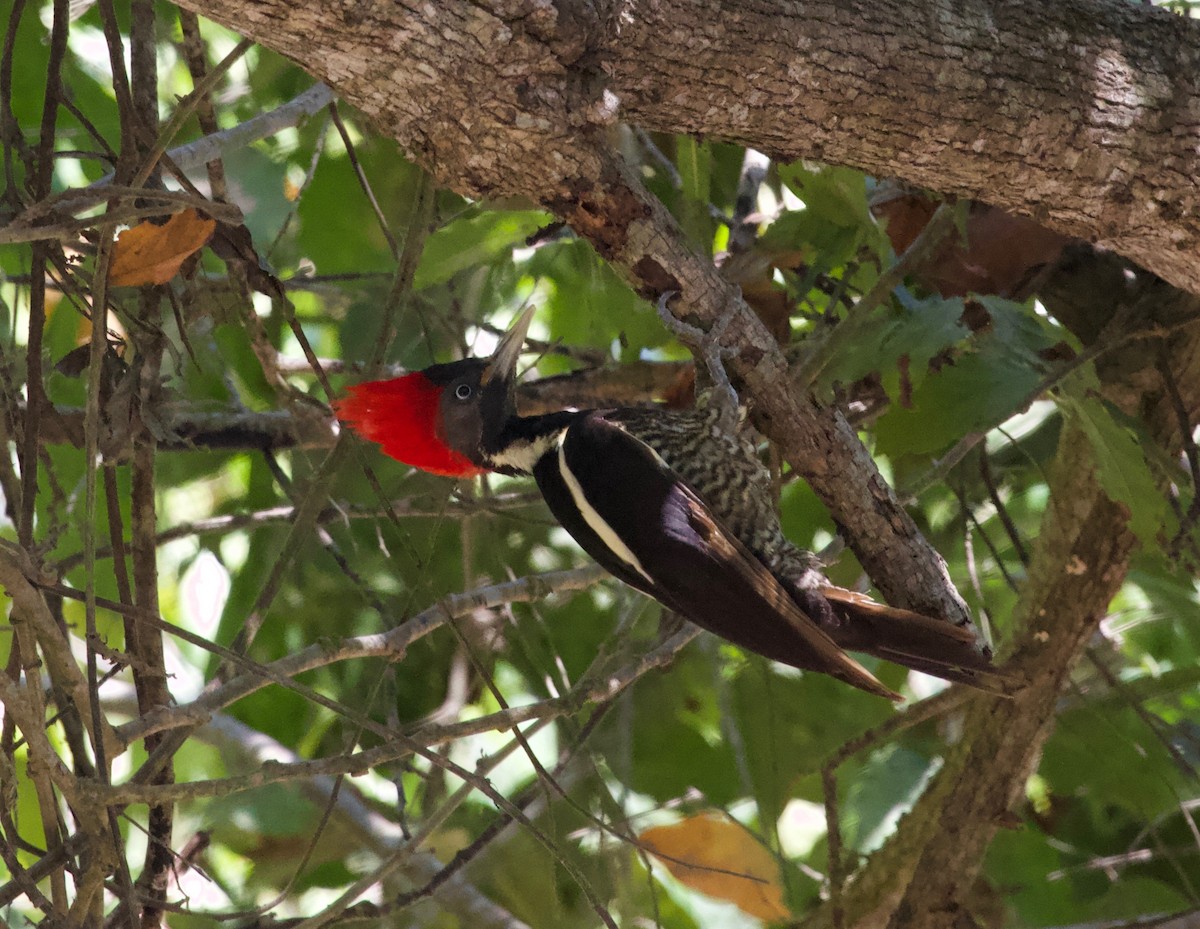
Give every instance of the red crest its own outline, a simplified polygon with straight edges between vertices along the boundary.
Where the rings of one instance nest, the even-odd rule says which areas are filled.
[[[439,434],[438,424],[439,402],[442,388],[432,382],[420,371],[399,378],[361,383],[350,387],[346,396],[334,404],[338,417],[360,435],[380,444],[384,453],[404,463],[438,475],[457,477],[481,475],[485,470],[445,444]]]

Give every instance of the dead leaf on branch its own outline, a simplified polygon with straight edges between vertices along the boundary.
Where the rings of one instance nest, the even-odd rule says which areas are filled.
[[[973,203],[966,221],[967,244],[949,242],[912,274],[925,287],[947,297],[971,294],[996,295],[1020,299],[1041,270],[1056,263],[1070,239],[1039,225],[1032,219],[1010,214],[982,203]],[[874,215],[886,223],[886,232],[896,253],[901,254],[915,241],[938,207],[938,202],[923,194],[881,187],[870,207]]]
[[[210,244],[211,251],[229,265],[237,266],[242,269],[250,286],[255,290],[274,299],[286,299],[285,288],[256,250],[249,229],[243,224],[235,224],[221,222]]]
[[[182,264],[208,242],[216,227],[216,221],[202,216],[194,209],[188,208],[174,215],[162,226],[145,221],[121,233],[115,242],[109,280],[111,286],[135,286],[165,283],[178,273]]]
[[[638,836],[649,852],[657,857],[676,879],[690,888],[716,898],[732,902],[745,912],[760,919],[778,921],[790,918],[790,912],[784,903],[779,864],[768,850],[744,827],[723,815],[701,814],[672,825],[649,828]]]

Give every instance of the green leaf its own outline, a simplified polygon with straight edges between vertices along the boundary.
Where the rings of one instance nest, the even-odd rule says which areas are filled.
[[[787,483],[782,489],[780,503],[780,522],[786,536],[795,543],[805,548],[813,549],[814,535],[818,530],[823,530],[831,536],[836,535],[838,530],[828,511],[807,482],[803,480],[795,480]]]
[[[540,228],[552,221],[550,214],[539,211],[470,211],[432,233],[425,243],[421,261],[414,276],[413,290],[422,290],[447,281],[459,272],[492,262],[499,257],[508,254]]]
[[[711,251],[713,238],[714,224],[708,210],[708,205],[711,199],[713,161],[711,144],[682,135],[676,142],[676,162],[682,184],[681,192],[680,220],[690,240],[706,253]]]
[[[1046,747],[1041,772],[1058,796],[1085,796],[1103,822],[1101,828],[1111,831],[1119,821],[1117,810],[1129,821],[1152,818],[1177,810],[1178,791],[1186,789],[1179,771],[1159,736],[1147,726],[1146,720],[1128,705],[1099,708],[1086,705],[1063,715]]]
[[[722,738],[719,729],[705,721],[709,714],[688,711],[713,699],[713,663],[702,654],[703,643],[693,643],[672,666],[671,674],[644,678],[634,687],[632,714],[610,714],[611,725],[603,736],[608,762],[623,783],[662,802],[681,795],[694,788],[712,805],[724,805],[733,801],[740,793],[737,762],[729,743]],[[688,759],[682,766],[679,759]]]
[[[988,851],[986,861],[987,873],[994,885],[1007,888],[1006,901],[1015,912],[1023,925],[1042,926],[1070,923],[1078,917],[1078,902],[1068,881],[1049,881],[1046,876],[1062,865],[1061,855],[1046,841],[1046,836],[1031,825],[1017,830],[1000,830]]]
[[[1086,376],[1073,376],[1064,383],[1059,403],[1064,413],[1087,436],[1094,453],[1098,479],[1105,492],[1113,501],[1123,504],[1130,512],[1130,528],[1144,544],[1154,545],[1158,535],[1171,519],[1165,495],[1149,466],[1141,447],[1146,438],[1137,437],[1127,426],[1118,424],[1105,404],[1096,396],[1086,390],[1087,380]]]
[[[273,255],[272,260],[282,267],[301,257],[310,258],[319,274],[377,272],[388,272],[394,269],[394,261],[386,238],[372,210],[349,158],[334,152],[324,156],[298,203],[299,229],[286,260]],[[362,142],[356,149],[361,165],[395,235],[401,234],[398,226],[409,213],[408,207],[417,186],[423,182],[419,170],[401,157],[395,146],[376,137]],[[287,156],[292,172],[302,176],[308,166],[309,151],[299,150]],[[264,190],[271,199],[284,194],[281,177]],[[246,223],[260,236],[254,222],[264,225],[261,221],[248,219]],[[267,223],[272,238],[276,229]],[[270,242],[271,238],[262,237],[260,242]]]
[[[820,216],[807,210],[785,212],[769,226],[760,237],[760,248],[769,253],[776,252],[801,251],[814,270],[827,272],[842,265],[854,255],[859,236],[856,227],[839,223],[830,223]]]
[[[795,247],[802,242],[813,246],[817,254],[814,261],[827,269],[838,266],[855,257],[859,246],[864,244],[883,259],[891,254],[890,244],[869,211],[866,175],[848,168],[836,167],[811,168],[801,161],[778,167],[779,178],[806,204],[803,210],[786,213],[770,226],[764,236],[765,244],[780,247]]]
[[[1182,672],[1195,678],[1190,684],[1181,679],[1177,685],[1180,692],[1200,682],[1200,630],[1196,623],[1182,622],[1180,618],[1195,615],[1200,608],[1200,594],[1188,580],[1171,574],[1151,572],[1156,560],[1138,557],[1140,564],[1130,574],[1125,592],[1135,591],[1142,596],[1129,598],[1130,605],[1121,611],[1132,620],[1122,636],[1124,649],[1135,660],[1148,656],[1155,665],[1162,664],[1173,666],[1176,672]]]
[[[539,298],[552,336],[568,344],[587,346],[608,350],[616,343],[624,360],[636,360],[644,349],[664,345],[670,338],[653,309],[623,282],[608,264],[601,260],[590,245],[577,239],[564,239],[539,248],[524,266],[527,274],[543,285],[543,296]],[[545,374],[563,369],[564,363],[548,358],[541,367]]]
[[[977,301],[988,315],[960,350],[963,354],[949,358],[939,371],[927,374],[913,392],[910,408],[894,405],[877,423],[878,451],[891,456],[935,453],[948,447],[969,432],[988,431],[1023,409],[1045,374],[1039,353],[1056,342],[1058,334],[1036,317],[1031,308],[1005,300],[988,298]],[[949,314],[949,307],[941,307],[940,314]]]
[[[830,166],[814,169],[801,161],[778,167],[779,178],[805,203],[806,208],[814,214],[838,225],[850,227],[874,223],[867,204],[867,180],[864,174],[849,168]]]
[[[967,355],[939,372],[928,376],[913,393],[911,407],[905,409],[895,403],[877,424],[876,433],[879,451],[890,456],[936,453],[947,448],[968,432],[986,430],[1000,423],[1019,408],[1038,381],[1038,376],[1028,368],[994,353]]]
[[[682,136],[677,141],[676,161],[682,183],[682,192],[688,197],[697,202],[707,202],[710,196],[712,163],[712,152],[709,144],[690,137]]]
[[[885,701],[851,689],[823,675],[781,670],[754,655],[748,658],[733,682],[733,722],[742,736],[748,770],[762,818],[773,821],[779,818],[788,799],[796,795],[797,784],[804,775],[819,770],[820,762],[839,746],[868,727],[885,719],[891,711]],[[821,713],[812,714],[812,707],[821,707]]]
[[[260,837],[293,836],[310,832],[312,822],[318,811],[316,806],[290,784],[266,784],[254,790],[215,798],[208,804],[207,811],[210,822],[217,826],[237,831],[252,843]]]
[[[910,809],[940,766],[940,762],[897,745],[891,745],[873,754],[850,784],[841,808],[844,816],[845,841],[862,854],[869,854],[878,848],[895,829],[900,818]]]
[[[1191,901],[1179,891],[1166,885],[1160,881],[1144,877],[1123,875],[1118,880],[1109,882],[1108,889],[1102,896],[1086,901],[1080,915],[1085,919],[1110,921],[1115,920],[1136,920],[1149,914],[1181,912],[1191,906]]]
[[[962,321],[963,304],[961,299],[932,298],[918,304],[914,309],[881,309],[859,327],[855,339],[828,361],[820,379],[827,385],[838,382],[849,383],[874,372],[892,372],[901,358],[907,356],[909,376],[913,387],[924,380],[930,360],[949,346],[965,339],[971,334]]]

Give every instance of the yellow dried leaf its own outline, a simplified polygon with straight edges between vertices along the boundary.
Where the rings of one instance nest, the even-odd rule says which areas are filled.
[[[778,921],[790,918],[790,913],[784,903],[778,863],[767,849],[744,827],[722,815],[702,814],[671,825],[647,829],[639,835],[641,841],[681,883],[710,896],[732,902],[745,912],[760,919]]]
[[[171,217],[165,225],[158,225],[145,221],[121,233],[114,244],[109,280],[111,286],[134,286],[166,283],[178,272],[183,262],[207,243],[216,227],[215,221],[201,216],[196,210],[189,208]]]

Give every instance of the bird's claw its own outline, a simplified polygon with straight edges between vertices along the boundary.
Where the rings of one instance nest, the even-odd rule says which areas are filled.
[[[724,368],[723,360],[729,351],[720,345],[725,330],[736,312],[736,307],[731,306],[708,331],[687,323],[673,315],[668,308],[669,301],[680,295],[675,291],[667,291],[661,295],[657,303],[657,311],[665,326],[696,355],[702,357],[714,387],[707,395],[706,402],[717,407],[717,423],[727,434],[735,434],[739,423],[739,399]]]

